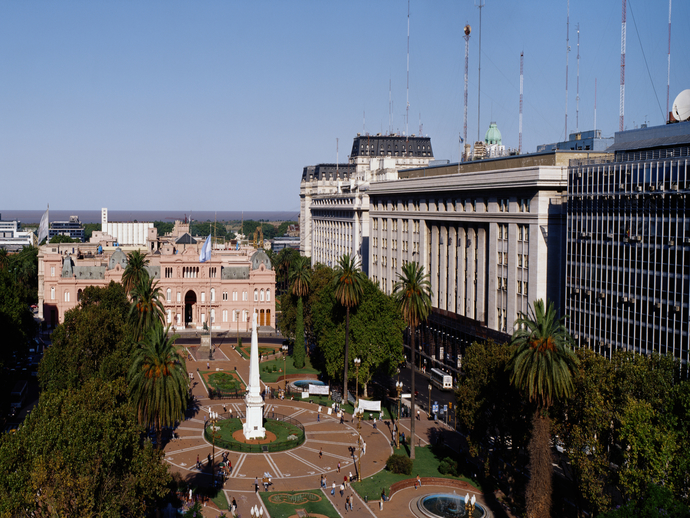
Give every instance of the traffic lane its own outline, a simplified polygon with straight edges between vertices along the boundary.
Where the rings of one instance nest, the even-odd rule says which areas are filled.
[[[429,396],[429,389],[430,381],[429,377],[419,371],[415,371],[415,388],[418,393],[416,399],[416,403],[426,411],[428,410]],[[441,408],[451,402],[455,405],[455,396],[453,391],[442,391],[432,385],[431,396],[431,404],[433,405],[436,400]],[[403,384],[403,392],[409,393],[411,390],[411,377],[412,369],[407,367],[400,370],[400,380]]]

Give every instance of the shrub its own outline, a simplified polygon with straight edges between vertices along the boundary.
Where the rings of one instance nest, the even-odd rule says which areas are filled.
[[[458,463],[449,457],[446,457],[440,464],[438,470],[442,474],[447,475],[458,476]]]
[[[398,455],[394,454],[389,457],[386,464],[388,470],[393,473],[411,475],[412,472],[413,462],[409,457],[402,455]]]

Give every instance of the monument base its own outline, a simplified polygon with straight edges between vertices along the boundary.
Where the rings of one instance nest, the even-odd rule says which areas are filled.
[[[245,422],[243,425],[243,432],[244,436],[247,440],[262,439],[266,437],[266,431],[263,425],[263,400],[258,404],[247,404]]]
[[[209,335],[202,335],[200,345],[196,352],[197,360],[211,360],[211,340]]]

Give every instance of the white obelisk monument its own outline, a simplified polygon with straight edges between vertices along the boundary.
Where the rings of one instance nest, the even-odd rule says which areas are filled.
[[[265,438],[265,429],[263,426],[263,414],[264,402],[261,395],[258,347],[257,316],[255,312],[252,317],[252,327],[249,376],[248,391],[245,401],[246,405],[246,419],[243,428],[243,432],[246,439],[250,439]]]

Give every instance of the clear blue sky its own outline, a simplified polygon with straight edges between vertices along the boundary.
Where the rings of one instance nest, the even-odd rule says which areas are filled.
[[[341,162],[346,162],[356,132],[366,132],[386,132],[389,125],[389,80],[392,84],[394,131],[405,131],[407,1],[78,1],[23,1],[0,2],[0,209],[83,209],[272,210],[298,210],[300,177],[303,166],[336,160],[336,138]],[[496,120],[506,146],[518,147],[519,55],[524,50],[523,152],[533,152],[537,145],[564,139],[566,0],[523,1],[487,0],[482,12],[481,135]],[[463,122],[464,24],[471,23],[468,133],[470,142],[477,136],[478,10],[473,1],[411,0],[409,133],[418,133],[420,114],[424,133],[431,137],[436,158],[456,161]],[[621,1],[572,0],[570,8],[570,30],[568,130],[576,130],[577,24],[581,24],[579,130],[593,128],[594,82],[598,79],[597,125],[606,137],[618,130]],[[662,124],[666,108],[668,1],[628,0],[625,127]],[[673,2],[671,100],[690,84],[690,1]]]

